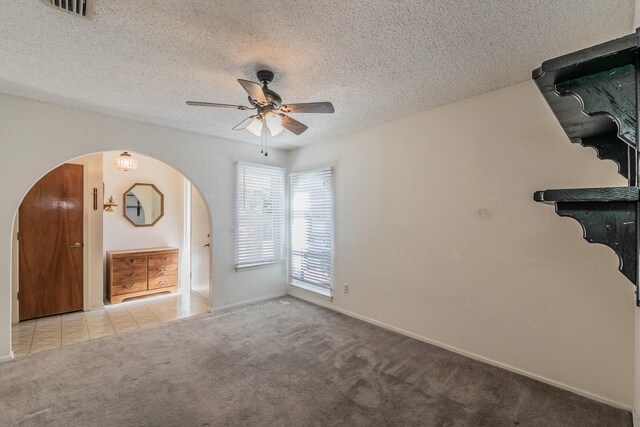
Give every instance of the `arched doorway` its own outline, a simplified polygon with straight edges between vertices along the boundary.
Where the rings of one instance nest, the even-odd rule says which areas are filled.
[[[211,218],[208,205],[195,186],[181,173],[165,163],[145,155],[132,153],[139,163],[138,169],[124,172],[111,164],[120,154],[120,150],[92,154],[73,159],[46,174],[28,193],[16,215],[14,235],[25,225],[20,222],[34,221],[25,214],[30,206],[24,206],[32,192],[54,201],[57,196],[61,203],[50,204],[50,209],[64,203],[64,196],[44,192],[46,188],[38,185],[65,165],[79,169],[81,198],[82,212],[81,236],[70,245],[64,243],[60,248],[70,247],[71,253],[80,253],[81,285],[80,303],[50,312],[37,311],[23,316],[26,311],[20,308],[31,301],[40,301],[40,306],[49,304],[50,295],[24,296],[23,290],[28,288],[20,279],[30,276],[23,271],[28,265],[20,261],[34,257],[35,250],[26,255],[28,233],[24,233],[15,241],[12,256],[13,274],[12,334],[13,350],[16,355],[56,347],[57,336],[51,332],[60,324],[60,345],[121,332],[203,312],[211,307],[210,253],[199,250],[197,263],[192,260],[192,243],[208,248],[202,237],[192,233],[205,233],[208,239],[211,235]],[[118,301],[111,301],[109,290],[111,279],[105,262],[108,253],[146,250],[156,248],[175,248],[178,257],[175,269],[159,266],[154,274],[147,270],[145,279],[150,281],[153,274],[158,275],[159,282],[176,280],[176,296],[161,287],[153,290],[161,295],[153,299],[143,298],[137,288],[126,289],[127,283],[118,295]],[[145,209],[145,195],[132,190],[136,184],[153,185],[162,197],[162,217],[154,218],[152,205]],[[81,319],[89,326],[84,331],[76,331],[65,341],[64,320]],[[43,325],[49,342],[37,344],[38,324]],[[48,260],[48,264],[60,267],[62,258]],[[103,207],[111,197],[115,205],[105,211]],[[192,213],[198,211],[197,226],[194,231]],[[149,224],[140,218],[143,211],[150,218]],[[80,311],[72,315],[64,315],[65,311]],[[44,285],[35,283],[30,292]],[[200,282],[194,286],[192,279],[194,275]],[[125,274],[139,275],[137,269]],[[205,271],[194,273],[194,267]],[[197,201],[197,209],[193,209],[193,201]],[[39,233],[40,240],[45,237],[43,233]],[[92,334],[91,325],[96,326]],[[46,218],[46,213],[38,217]]]

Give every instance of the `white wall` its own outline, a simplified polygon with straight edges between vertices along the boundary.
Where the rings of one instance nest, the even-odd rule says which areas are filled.
[[[104,212],[104,251],[138,249],[170,246],[179,248],[181,257],[185,256],[183,244],[184,220],[184,178],[182,174],[170,166],[153,158],[136,153],[131,153],[140,163],[136,170],[125,172],[117,169],[112,165],[112,161],[121,154],[121,151],[104,152],[103,160],[105,199],[112,195],[117,205],[112,213]],[[153,227],[136,227],[123,216],[123,193],[136,183],[154,184],[164,196],[164,215]],[[181,268],[180,275],[181,286],[189,286],[185,280],[188,276],[188,272]]]
[[[19,269],[19,253],[18,242],[16,234],[19,226],[19,216],[16,214],[12,232],[12,266],[12,274],[11,278],[12,282],[12,291],[11,295],[12,307],[12,324],[19,323],[19,303],[18,299],[19,283],[19,277],[18,273]]]
[[[84,168],[84,251],[83,255],[84,281],[84,310],[90,310],[103,307],[103,266],[102,257],[103,237],[102,233],[103,225],[103,214],[102,207],[103,193],[102,189],[103,169],[103,157],[100,152],[69,161],[69,163],[83,164]],[[97,210],[93,209],[93,188],[97,188]]]
[[[111,151],[103,153],[105,199],[112,195],[118,206],[114,207],[112,212],[104,213],[104,251],[164,246],[169,245],[178,247],[182,238],[183,216],[182,212],[184,202],[182,174],[170,166],[153,158],[136,153],[131,153],[140,163],[138,169],[126,172],[116,169],[112,164],[113,159],[119,156],[122,151]],[[164,215],[153,227],[136,227],[123,216],[123,193],[137,183],[154,184],[164,196]]]
[[[174,167],[186,176],[201,192],[211,210],[212,222],[212,266],[213,306],[220,307],[286,292],[284,266],[279,264],[250,271],[234,272],[234,221],[235,161],[249,161],[282,166],[286,165],[287,153],[272,149],[268,158],[261,157],[257,146],[158,126],[6,95],[0,95],[0,143],[7,154],[0,157],[0,181],[2,185],[3,202],[0,206],[0,360],[10,356],[11,294],[11,254],[13,221],[21,200],[32,185],[49,170],[71,159],[90,153],[122,149],[149,155]]]
[[[618,259],[609,248],[584,242],[580,225],[572,219],[557,217],[552,206],[533,203],[532,192],[543,189],[627,185],[612,162],[598,160],[593,150],[571,144],[532,81],[520,84],[294,151],[289,160],[293,173],[329,165],[335,166],[336,226],[334,297],[333,303],[292,288],[290,293],[417,336],[622,407],[631,408],[633,400],[634,316],[634,286],[617,270]],[[351,285],[349,294],[342,293],[344,283]]]

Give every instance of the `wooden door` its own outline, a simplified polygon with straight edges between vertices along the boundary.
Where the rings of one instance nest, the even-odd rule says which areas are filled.
[[[64,164],[50,172],[34,185],[24,199],[19,209],[19,319],[24,320],[79,310],[83,308],[83,165]]]

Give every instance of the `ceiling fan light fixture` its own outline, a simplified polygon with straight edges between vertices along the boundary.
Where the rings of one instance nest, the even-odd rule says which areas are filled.
[[[284,128],[282,125],[282,117],[278,114],[270,112],[265,115],[266,124],[269,129],[272,136],[276,136],[283,132]]]
[[[261,135],[263,124],[262,120],[260,118],[256,117],[251,122],[245,129],[252,134],[258,137],[262,136]]]
[[[245,129],[253,135],[263,139],[264,154],[266,155],[266,146],[265,137],[279,135],[286,129],[296,135],[300,135],[308,129],[306,125],[287,115],[289,113],[334,113],[335,109],[330,102],[317,102],[282,104],[282,97],[267,86],[273,81],[274,76],[273,72],[266,70],[261,70],[256,74],[260,83],[242,79],[237,80],[248,95],[249,106],[195,101],[187,101],[188,105],[195,106],[214,107],[244,110],[256,110],[256,114],[247,118],[231,129],[236,130]],[[244,126],[246,122],[250,122],[248,126]]]
[[[138,161],[134,158],[127,152],[125,151],[118,157],[112,162],[113,166],[122,171],[126,171],[135,170],[139,165]]]

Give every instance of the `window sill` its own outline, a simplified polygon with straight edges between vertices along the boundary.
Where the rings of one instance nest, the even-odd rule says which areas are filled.
[[[290,282],[290,286],[310,292],[327,299],[331,302],[333,298],[331,289],[328,289],[321,287],[316,286],[309,284],[297,280],[293,280]]]
[[[276,264],[283,263],[282,259],[276,261],[264,262],[260,263],[248,264],[238,265],[237,264],[235,268],[236,272],[247,270],[249,270],[270,266]]]

